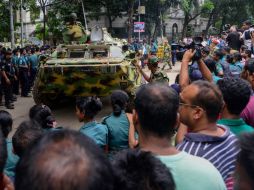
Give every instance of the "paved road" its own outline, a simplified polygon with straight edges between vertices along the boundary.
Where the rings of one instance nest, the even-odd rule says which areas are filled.
[[[53,113],[59,126],[62,126],[74,129],[79,129],[82,124],[83,123],[79,123],[78,119],[76,118],[75,111],[75,102],[67,102],[62,104],[64,104],[65,105],[60,105],[58,109],[53,110]],[[17,102],[15,102],[15,109],[13,110],[7,110],[12,114],[14,121],[14,122],[12,134],[21,122],[28,119],[28,114],[30,107],[31,107],[35,104],[33,100],[33,98],[29,98],[19,97]],[[100,122],[101,118],[111,113],[111,110],[109,97],[107,97],[102,99],[103,105],[104,105],[103,109],[98,115],[96,119]],[[180,63],[177,63],[175,67],[174,67],[172,71],[167,72],[170,79],[170,83],[172,84],[175,80],[176,75],[179,73],[180,67]],[[0,109],[5,109],[4,107],[0,107]],[[147,73],[149,73],[148,70]]]

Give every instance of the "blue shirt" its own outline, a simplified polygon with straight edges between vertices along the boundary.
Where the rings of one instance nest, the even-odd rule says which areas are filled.
[[[214,74],[216,73],[212,73],[213,81],[216,85],[218,81],[222,79],[222,78],[219,77]]]
[[[81,127],[79,131],[84,134],[91,138],[96,144],[102,148],[107,145],[108,140],[108,131],[107,126],[96,122],[97,121],[93,121],[85,124]]]
[[[19,64],[17,64],[21,67],[27,67],[28,65],[28,60],[27,56],[22,56],[19,58],[19,62],[18,60]]]
[[[12,63],[15,65],[13,66],[18,66],[19,62],[19,57],[15,55],[12,57]]]
[[[38,66],[39,61],[38,56],[39,55],[33,54],[31,55],[30,55],[28,59],[30,63],[32,69],[33,68],[37,68]]]
[[[17,163],[19,159],[19,157],[13,153],[13,150],[12,141],[8,139],[6,139],[7,149],[8,155],[4,170],[4,172],[8,177],[13,178],[14,178],[15,174],[15,168]]]

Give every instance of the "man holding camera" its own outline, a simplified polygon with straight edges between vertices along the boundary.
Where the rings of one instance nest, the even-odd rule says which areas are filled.
[[[244,31],[241,37],[242,41],[243,39],[244,45],[246,45],[250,51],[252,47],[252,39],[251,41],[253,34],[254,36],[254,28],[252,26],[250,21],[245,21],[243,24],[242,29],[243,27]]]

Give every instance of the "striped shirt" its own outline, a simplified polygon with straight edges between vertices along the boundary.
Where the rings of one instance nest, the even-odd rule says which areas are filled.
[[[232,175],[235,169],[237,156],[240,150],[238,143],[237,137],[233,134],[226,127],[218,126],[225,130],[224,135],[220,137],[212,136],[207,135],[198,133],[188,133],[185,137],[183,142],[177,146],[178,150],[184,151],[192,155],[204,158],[210,161],[218,170],[221,174],[225,182],[232,178]]]

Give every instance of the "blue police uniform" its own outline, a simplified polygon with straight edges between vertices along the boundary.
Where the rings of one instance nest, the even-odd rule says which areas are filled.
[[[29,73],[28,66],[28,62],[29,64],[27,56],[21,56],[19,60],[19,72],[20,76],[21,90],[21,96],[25,96],[24,97],[28,96],[29,90],[29,84],[28,71]]]
[[[13,93],[12,93],[14,78],[15,74],[15,70],[11,61],[12,60],[8,60],[4,59],[1,62],[1,71],[5,73],[7,77],[10,81],[10,84],[8,84],[6,80],[2,77],[1,83],[2,81],[2,87],[4,92],[5,98],[5,105],[7,108],[13,107],[11,106],[10,105],[13,98]],[[12,109],[14,108],[10,108]]]
[[[35,78],[37,71],[39,60],[39,59],[38,55],[34,54],[30,55],[28,59],[29,59],[30,67],[30,87],[32,87],[34,83]]]
[[[18,71],[19,63],[19,57],[16,55],[15,54],[12,58],[12,62],[15,69],[15,74],[17,78],[18,79],[14,81],[13,86],[13,93],[17,95],[19,95],[19,69]]]

